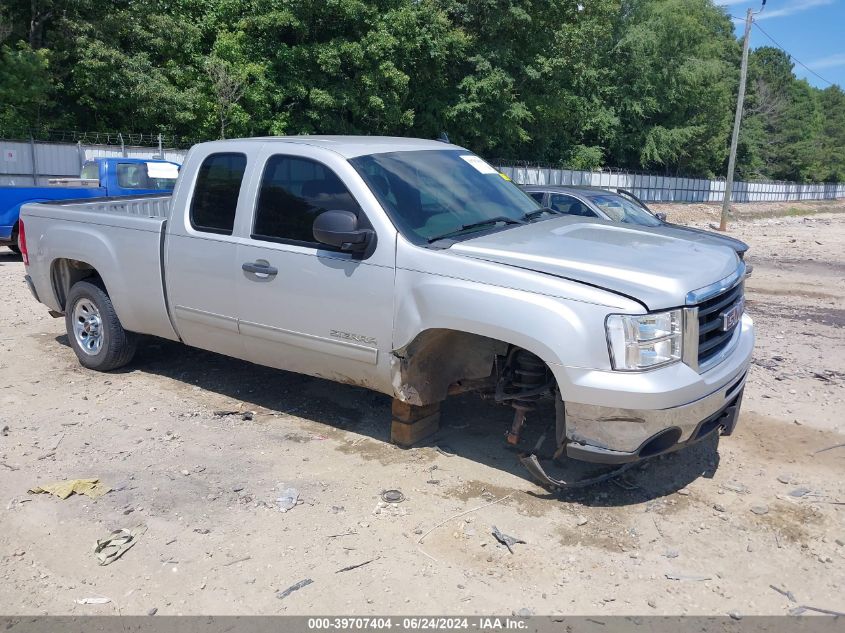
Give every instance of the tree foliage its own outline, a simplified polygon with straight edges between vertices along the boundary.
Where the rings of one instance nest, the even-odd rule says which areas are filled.
[[[619,71],[617,103],[622,125],[615,152],[622,155],[627,164],[638,162],[645,167],[672,166],[678,171],[709,175],[717,171],[727,158],[726,139],[729,133],[740,52],[733,33],[733,25],[723,11],[701,0],[665,0],[661,2],[642,2],[634,0],[623,7],[622,34],[616,46]]]
[[[614,167],[706,176],[724,174],[737,89],[740,48],[729,16],[708,0],[302,0],[5,0],[0,11],[0,135],[52,128],[160,132],[197,140],[266,134],[377,134],[437,137],[444,131],[455,141],[493,158],[539,161],[582,168]],[[821,91],[795,78],[789,58],[776,48],[753,50],[738,166],[741,177],[822,181],[845,180],[845,95],[838,86]]]

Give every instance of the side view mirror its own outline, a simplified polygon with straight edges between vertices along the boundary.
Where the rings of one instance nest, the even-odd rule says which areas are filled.
[[[658,212],[654,214],[657,219],[663,222],[667,222],[667,214],[663,212]]]
[[[353,212],[344,210],[328,210],[317,216],[313,223],[312,229],[314,237],[320,243],[335,247],[348,252],[363,252],[370,243],[374,235],[372,229],[358,229],[358,218]]]

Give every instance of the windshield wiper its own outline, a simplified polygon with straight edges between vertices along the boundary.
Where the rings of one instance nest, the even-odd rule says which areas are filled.
[[[549,207],[543,207],[543,208],[532,211],[525,214],[522,218],[523,220],[528,221],[532,220],[538,217],[544,213],[548,213],[552,215],[563,215],[563,213],[559,211]]]
[[[492,224],[503,223],[509,225],[518,224],[516,225],[526,224],[525,218],[521,219],[516,219],[505,216],[496,216],[479,221],[463,225],[459,228],[450,231],[440,235],[428,238],[428,243],[432,243],[455,235],[467,230]]]

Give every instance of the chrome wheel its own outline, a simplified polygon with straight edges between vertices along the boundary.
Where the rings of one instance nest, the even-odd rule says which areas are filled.
[[[73,328],[76,341],[83,352],[89,355],[97,355],[103,346],[102,320],[99,311],[92,301],[86,298],[80,298],[73,307]]]

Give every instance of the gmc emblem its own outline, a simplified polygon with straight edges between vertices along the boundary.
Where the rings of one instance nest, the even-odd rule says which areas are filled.
[[[722,322],[722,331],[726,332],[734,328],[739,322],[744,311],[744,300],[741,300],[731,308],[720,315]]]

